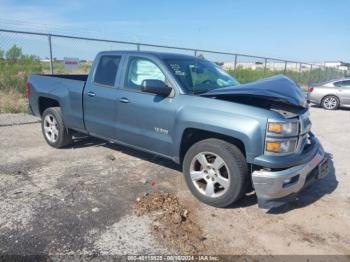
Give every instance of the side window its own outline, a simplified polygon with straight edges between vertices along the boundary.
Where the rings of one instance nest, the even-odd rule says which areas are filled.
[[[336,87],[341,87],[342,85],[342,81],[336,81],[338,82],[334,82],[333,85]]]
[[[343,81],[341,86],[344,87],[350,88],[350,80],[347,80]]]
[[[129,64],[127,72],[126,83],[126,87],[128,88],[137,89],[141,89],[141,85],[143,80],[158,80],[165,81],[166,77],[165,76],[157,65],[148,59],[134,57],[129,60]]]
[[[118,69],[121,58],[120,56],[107,56],[107,55],[101,57],[95,73],[94,80],[95,83],[109,86],[113,87],[114,85]]]
[[[194,65],[189,65],[191,75],[192,79],[193,86],[197,86],[203,84],[207,82],[216,83],[216,80],[215,75],[206,68],[202,68]]]

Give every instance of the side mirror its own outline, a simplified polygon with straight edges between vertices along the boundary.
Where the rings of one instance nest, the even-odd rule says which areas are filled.
[[[141,90],[144,92],[152,93],[158,95],[166,97],[169,96],[172,90],[172,88],[166,85],[164,81],[159,80],[145,79],[147,80],[143,80],[141,86]]]

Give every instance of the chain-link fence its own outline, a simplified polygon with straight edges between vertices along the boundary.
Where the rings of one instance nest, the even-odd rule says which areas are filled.
[[[158,51],[188,54],[198,56],[202,56],[207,59],[216,63],[233,75],[242,83],[246,83],[277,74],[282,74],[286,75],[303,87],[307,87],[310,83],[321,82],[344,76],[345,72],[336,68],[325,67],[324,65],[278,59],[225,52],[212,51],[178,47],[155,45],[132,42],[128,42],[72,36],[8,30],[0,29],[0,91],[4,90],[15,89],[22,90],[24,81],[28,74],[34,73],[59,74],[84,74],[88,73],[95,55],[102,50],[127,50]],[[72,69],[65,68],[64,63],[64,57],[78,58],[80,62],[78,68]]]

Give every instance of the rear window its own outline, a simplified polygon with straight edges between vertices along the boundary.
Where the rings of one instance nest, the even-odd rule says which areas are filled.
[[[94,80],[95,83],[99,84],[113,87],[114,85],[118,69],[121,58],[120,56],[102,56],[96,69]]]

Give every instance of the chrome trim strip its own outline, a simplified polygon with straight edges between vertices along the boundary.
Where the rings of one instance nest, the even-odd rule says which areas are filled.
[[[302,135],[307,133],[310,132],[311,128],[311,121],[309,120],[310,114],[309,110],[308,112],[307,110],[304,114],[300,115],[300,134],[302,134]]]

